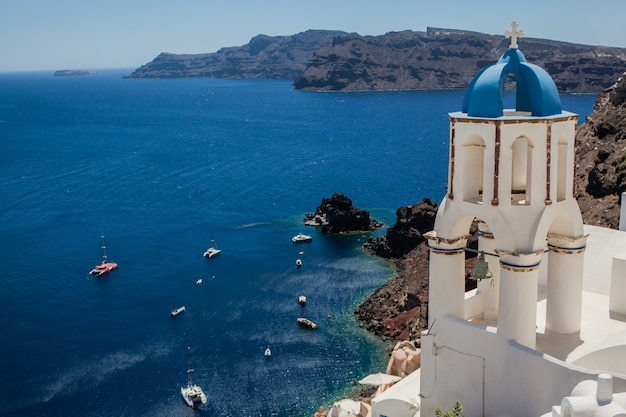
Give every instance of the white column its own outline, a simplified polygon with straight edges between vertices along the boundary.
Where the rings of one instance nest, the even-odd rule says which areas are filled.
[[[583,272],[584,254],[587,236],[576,238],[569,238],[564,236],[548,235],[548,242],[549,253],[547,285],[546,310],[546,329],[563,334],[578,332],[581,328],[583,279]]]
[[[489,268],[493,275],[491,279],[479,280],[477,286],[477,293],[481,296],[482,310],[485,318],[495,318],[497,314],[500,282],[500,274],[499,261],[498,257],[489,254],[495,254],[495,242],[494,237],[489,228],[485,223],[479,223],[478,226],[479,233],[478,246],[479,251],[485,252],[485,258],[489,264]]]
[[[626,231],[626,193],[622,193],[622,196],[620,201],[619,220],[619,228],[622,232]]]
[[[450,240],[437,238],[435,232],[430,232],[426,234],[428,240],[430,252],[429,265],[429,304],[428,323],[430,327],[435,319],[449,313],[464,320],[465,266],[465,255],[466,237]]]
[[[505,338],[514,340],[523,345],[534,349],[536,345],[536,324],[538,277],[538,271],[543,251],[527,254],[521,254],[498,250],[497,252],[500,256],[500,289],[498,319],[498,334]]]
[[[616,313],[626,315],[626,258],[622,256],[617,256],[612,259],[611,277],[609,299],[609,313]]]

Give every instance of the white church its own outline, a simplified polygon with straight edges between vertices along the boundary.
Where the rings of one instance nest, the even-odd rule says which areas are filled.
[[[427,234],[430,251],[429,284],[429,328],[421,336],[421,367],[372,399],[368,412],[373,417],[400,417],[433,416],[437,407],[446,412],[458,400],[466,417],[482,416],[557,417],[626,416],[626,232],[584,225],[574,194],[576,114],[563,110],[556,86],[546,70],[527,62],[516,42],[522,35],[513,21],[510,47],[497,62],[479,72],[468,87],[461,111],[449,114],[450,128],[448,186],[436,218],[435,229]],[[478,251],[489,267],[478,273],[478,288],[465,293],[465,256],[472,223],[478,222]],[[507,78],[515,83],[515,109],[503,108],[503,90]]]

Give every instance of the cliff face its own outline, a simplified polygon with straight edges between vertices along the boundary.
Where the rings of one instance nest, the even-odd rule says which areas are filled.
[[[575,189],[577,200],[582,212],[585,223],[617,229],[619,225],[620,199],[621,193],[626,191],[626,71],[614,85],[599,94],[592,113],[578,130],[577,135]]]
[[[372,294],[354,313],[362,326],[383,339],[398,340],[416,339],[427,326],[429,265],[428,260],[428,249],[423,241],[415,238],[428,230],[414,230],[416,224],[428,225],[433,224],[436,213],[436,205],[426,198],[421,204],[397,209],[397,223],[389,229],[386,237],[370,241],[364,245],[368,251],[382,256],[399,253],[398,258],[391,255],[397,271],[395,276]],[[617,229],[619,222],[619,197],[626,188],[626,72],[617,83],[599,94],[593,112],[578,130],[576,136],[577,145],[576,156],[575,189],[584,223]],[[473,266],[473,259],[466,259],[466,277]],[[403,245],[390,237],[407,236]],[[407,247],[412,242],[417,242],[412,248]]]
[[[274,36],[258,35],[242,46],[223,48],[214,53],[194,54],[180,54],[162,53],[152,61],[135,70],[128,78],[185,78],[194,77],[240,79],[254,78],[295,80],[295,89],[339,91],[406,89],[445,89],[466,87],[477,71],[498,59],[507,50],[510,41],[501,36],[459,30],[429,28],[426,32],[403,31],[377,36],[364,36],[338,31],[312,30],[289,36]],[[581,45],[542,39],[523,38],[518,42],[528,61],[545,68],[552,77],[561,92],[581,93],[598,92],[611,85],[626,67],[626,48]]]
[[[355,34],[338,37],[330,44],[322,46],[317,50],[303,74],[294,83],[295,88],[313,90],[333,90],[438,89],[465,88],[478,71],[497,60],[509,47],[510,41],[500,36],[457,30],[428,28],[427,32],[406,31],[391,33],[381,36],[362,36]],[[626,67],[626,49],[583,45],[541,39],[523,38],[518,42],[528,61],[546,69],[552,77],[560,92],[581,93],[598,92],[611,85]]]
[[[302,73],[315,50],[319,48],[322,44],[330,42],[334,37],[347,34],[346,32],[321,30],[310,30],[305,32],[290,36],[274,36],[258,35],[251,39],[249,43],[243,46],[223,48],[214,53],[196,54],[180,54],[162,53],[153,60],[134,71],[128,78],[216,78],[237,79],[242,78],[281,79],[294,79]]]

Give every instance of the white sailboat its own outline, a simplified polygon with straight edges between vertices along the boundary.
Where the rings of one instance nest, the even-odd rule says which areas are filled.
[[[210,237],[212,237],[211,242],[211,247],[208,248],[204,253],[204,257],[211,258],[218,256],[221,252],[221,250],[217,248],[217,246],[214,239],[213,240],[213,236]]]
[[[207,403],[207,398],[201,387],[193,384],[192,379],[192,374],[194,370],[191,367],[191,351],[189,346],[188,349],[188,368],[187,372],[188,376],[188,383],[186,387],[181,387],[181,394],[184,400],[189,407],[195,407],[196,405],[205,404]]]

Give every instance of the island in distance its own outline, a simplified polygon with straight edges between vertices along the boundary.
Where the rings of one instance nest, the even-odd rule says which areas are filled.
[[[310,30],[290,36],[255,35],[247,45],[219,49],[216,53],[186,54],[162,53],[153,60],[137,69],[126,78],[171,78],[284,79],[293,80],[295,89],[326,91],[419,90],[466,88],[476,72],[498,58],[509,48],[510,40],[503,36],[453,29],[427,28],[426,32],[412,31],[391,32],[378,36],[367,36],[339,31]],[[573,93],[597,93],[611,86],[626,68],[626,48],[583,45],[557,41],[525,37],[518,42],[528,61],[545,68],[554,80],[560,92]]]
[[[65,69],[63,70],[59,70],[55,71],[54,76],[80,76],[97,75],[97,73],[93,71],[82,70],[70,69]]]

